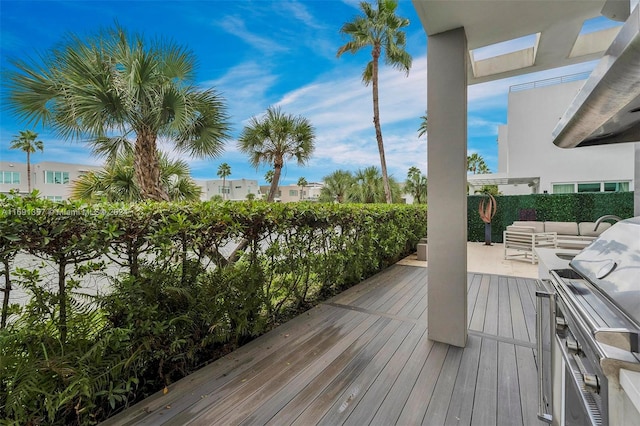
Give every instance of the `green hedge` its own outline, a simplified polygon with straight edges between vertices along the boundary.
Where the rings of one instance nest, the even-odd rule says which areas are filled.
[[[633,192],[619,192],[617,193],[585,193],[563,194],[536,194],[509,196],[495,196],[497,203],[497,212],[492,221],[492,242],[502,242],[502,231],[516,220],[560,221],[593,221],[606,214],[614,214],[624,218],[633,217]],[[468,241],[484,241],[484,224],[478,215],[478,205],[483,196],[479,195],[468,196]]]
[[[157,203],[84,205],[76,203],[53,203],[45,200],[0,196],[0,258],[5,288],[18,287],[32,296],[25,307],[3,305],[2,311],[8,322],[0,331],[0,419],[9,424],[93,424],[152,393],[271,328],[294,313],[359,282],[411,252],[426,233],[426,206],[389,205],[281,204],[254,202]],[[96,296],[84,293],[83,284],[97,280],[108,283],[108,290]],[[18,261],[27,255],[40,261],[26,266]],[[231,249],[240,241],[242,250],[234,256]]]

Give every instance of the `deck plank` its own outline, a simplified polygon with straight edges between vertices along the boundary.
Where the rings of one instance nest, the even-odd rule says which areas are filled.
[[[439,425],[444,424],[449,406],[452,400],[452,396],[456,380],[460,370],[460,365],[463,353],[465,349],[457,347],[450,347],[444,364],[437,381],[433,396],[421,424],[432,425]]]
[[[507,283],[507,277],[502,276],[498,278],[498,335],[502,337],[513,338],[513,333],[511,311],[509,294],[510,290]]]
[[[344,424],[357,426],[370,423],[377,412],[389,394],[390,390],[398,377],[402,369],[407,363],[426,332],[426,324],[413,326],[401,348],[398,348],[379,374],[375,378],[369,387],[354,407],[353,410],[346,420]]]
[[[514,345],[506,343],[498,342],[498,363],[500,370],[498,376],[497,409],[497,425],[510,424],[522,424],[522,411],[519,388],[518,375]]]
[[[477,381],[475,391],[476,396],[473,407],[471,425],[485,426],[497,424],[496,412],[497,410],[497,360],[498,356],[497,345],[497,341],[483,337],[482,342]]]
[[[513,328],[513,336],[515,340],[531,341],[528,332],[522,300],[521,289],[516,279],[512,278],[508,278],[509,296],[509,304],[511,308],[511,320]]]
[[[425,363],[425,359],[440,356],[436,353],[432,354],[433,346],[440,346],[439,350],[443,350],[445,345],[429,340],[425,329],[418,344],[392,385],[387,395],[378,408],[370,422],[371,425],[385,426],[398,423],[397,422],[402,410],[418,379],[416,372],[421,370]]]
[[[347,315],[353,319],[339,327],[332,326],[324,329],[313,338],[286,351],[281,356],[268,358],[268,363],[237,377],[235,381],[217,391],[218,396],[216,403],[212,405],[210,401],[203,399],[190,406],[188,411],[174,417],[170,424],[180,425],[187,424],[190,418],[196,420],[202,419],[213,420],[219,424],[226,424],[231,417],[240,419],[248,415],[263,401],[278,390],[284,387],[299,374],[304,374],[306,369],[310,364],[318,361],[324,357],[327,351],[342,340],[342,333],[361,335],[364,327],[371,326],[373,322],[370,318],[364,319],[364,314],[351,311],[356,315]]]
[[[467,425],[471,424],[472,413],[475,397],[475,388],[478,374],[478,370],[482,338],[470,335],[465,348],[457,378],[444,424],[447,425]]]
[[[424,417],[427,408],[433,395],[437,380],[443,367],[449,349],[449,345],[436,342],[434,345],[421,369],[417,379],[396,423],[400,425],[412,425],[421,423]]]
[[[363,398],[369,388],[387,365],[389,361],[406,339],[415,324],[405,322],[398,327],[391,337],[380,349],[380,350],[371,360],[361,372],[348,386],[329,408],[324,416],[317,424],[328,426],[339,424],[343,424],[352,413],[353,419],[356,425],[367,424],[360,420],[354,410],[357,405]],[[381,399],[369,400],[373,410],[381,403]]]
[[[468,315],[471,319],[469,327],[471,330],[480,331],[484,331],[484,326],[487,304],[490,282],[491,278],[487,275],[482,275],[481,282],[478,293],[477,300],[474,306],[473,312],[469,312]]]
[[[355,355],[341,372],[326,386],[320,389],[320,394],[306,407],[300,411],[300,416],[298,416],[292,424],[295,425],[305,425],[317,423],[327,412],[329,407],[333,406],[337,399],[347,391],[351,393],[360,391],[350,386],[367,366],[387,342],[396,332],[402,323],[399,321],[390,320],[385,328],[374,337],[371,342]]]
[[[490,279],[488,297],[487,296],[485,318],[483,332],[492,335],[498,335],[499,317],[498,301],[499,283],[499,276],[491,276]]]

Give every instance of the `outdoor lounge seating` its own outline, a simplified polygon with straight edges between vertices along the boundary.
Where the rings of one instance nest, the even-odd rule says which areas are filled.
[[[601,223],[596,232],[594,222],[566,222],[516,221],[503,232],[504,254],[504,259],[528,259],[533,263],[537,263],[537,256],[534,249],[543,247],[552,248],[574,249],[581,250],[588,245],[605,230],[612,225],[605,222]]]

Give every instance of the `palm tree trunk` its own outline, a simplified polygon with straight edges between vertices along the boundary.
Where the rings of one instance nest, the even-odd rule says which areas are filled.
[[[31,176],[30,157],[30,153],[27,149],[26,155],[27,153],[27,175],[28,191],[30,194],[31,190]]]
[[[274,166],[274,175],[272,179],[268,197],[266,201],[270,202],[274,200],[276,194],[280,176],[281,176],[281,170],[283,166],[283,161],[281,159],[275,161]]]
[[[383,141],[381,127],[380,123],[379,102],[378,77],[378,65],[380,53],[380,46],[374,46],[372,53],[373,58],[372,75],[373,106],[374,120],[374,125],[380,158],[384,192],[386,201],[388,204],[392,203],[391,193],[389,183],[385,157]]]
[[[148,199],[156,201],[169,201],[168,195],[162,187],[160,177],[160,172],[156,142],[156,134],[148,129],[144,129],[138,133],[135,145],[134,160],[135,176],[143,199]]]
[[[223,186],[222,188],[223,200],[226,200],[227,198],[225,190],[226,180],[226,175],[223,175]]]
[[[3,290],[3,299],[1,316],[0,323],[0,329],[4,329],[6,326],[9,308],[9,302],[10,294],[12,289],[10,273],[9,259],[3,259],[3,264],[4,268],[3,275],[5,275],[5,287]]]
[[[66,343],[67,331],[68,330],[67,323],[67,305],[66,282],[66,258],[62,258],[59,262],[58,281],[59,313],[59,322],[58,327],[60,335],[60,339],[62,343]]]

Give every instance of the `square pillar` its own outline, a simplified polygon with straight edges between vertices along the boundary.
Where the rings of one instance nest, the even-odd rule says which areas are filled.
[[[467,336],[467,189],[467,63],[468,57],[466,35],[463,27],[428,37],[428,93],[427,97],[428,115],[428,236],[429,252],[428,275],[428,333],[429,339],[461,347],[466,346]]]
[[[634,183],[633,181],[634,189],[634,216],[640,216],[640,142],[636,142],[634,149],[635,154],[634,169]]]

